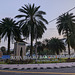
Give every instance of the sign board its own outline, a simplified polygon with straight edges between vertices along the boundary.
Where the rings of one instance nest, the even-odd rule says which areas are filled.
[[[46,55],[40,56],[42,55],[38,56],[37,55],[37,59],[39,56],[39,59],[46,59],[57,58],[55,59],[62,58],[75,58],[75,55]],[[24,57],[18,56],[12,56],[9,58],[14,60],[15,58],[15,60],[18,59],[24,59],[22,60],[31,59],[36,59],[36,56],[33,56],[33,58],[29,56],[22,56]]]
[[[4,55],[3,54],[2,59],[10,59],[10,55]]]

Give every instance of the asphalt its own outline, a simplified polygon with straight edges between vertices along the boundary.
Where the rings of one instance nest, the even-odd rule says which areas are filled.
[[[71,62],[69,63],[55,63],[43,64],[0,64],[0,69],[6,69],[15,70],[13,69],[18,70],[31,69],[54,69],[58,68],[56,69],[60,68],[64,68],[75,67],[75,62]]]

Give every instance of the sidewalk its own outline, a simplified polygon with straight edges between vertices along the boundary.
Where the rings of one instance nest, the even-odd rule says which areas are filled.
[[[75,67],[75,62],[71,62],[69,63],[55,63],[43,64],[0,64],[0,69],[16,69],[20,70],[25,69],[47,69],[60,68],[73,67]]]

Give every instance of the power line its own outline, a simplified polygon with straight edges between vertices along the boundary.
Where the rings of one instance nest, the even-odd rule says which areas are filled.
[[[74,8],[75,10],[75,7],[73,7],[73,8],[64,13],[65,14],[73,10]],[[58,18],[58,17],[54,19],[48,22],[48,23],[52,22]],[[62,16],[61,14],[60,16]]]

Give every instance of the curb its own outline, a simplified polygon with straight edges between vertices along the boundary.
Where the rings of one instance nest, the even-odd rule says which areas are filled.
[[[74,62],[70,63],[58,63],[54,64],[56,63],[48,64],[1,64],[0,67],[1,70],[27,70],[34,69],[32,70],[41,69],[39,70],[46,69],[54,69],[67,68],[75,67],[75,62],[73,63]]]
[[[66,67],[60,66],[62,67],[55,67],[51,68],[53,67],[49,67],[43,68],[45,67],[36,68],[38,67],[28,68],[19,68],[21,69],[17,68],[7,68],[9,67],[4,68],[0,68],[0,69],[5,70],[27,70],[34,69],[32,70],[41,69],[54,69],[67,68],[72,68],[69,66],[64,66]],[[71,66],[74,67],[75,67],[75,66]]]

